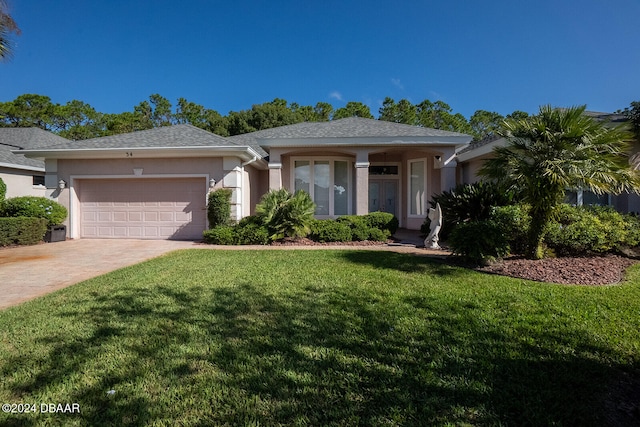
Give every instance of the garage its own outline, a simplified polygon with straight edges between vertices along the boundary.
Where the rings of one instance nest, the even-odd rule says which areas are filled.
[[[138,178],[136,179],[85,179],[78,181],[77,190],[80,213],[80,238],[120,238],[155,239],[200,240],[206,227],[206,178]]]

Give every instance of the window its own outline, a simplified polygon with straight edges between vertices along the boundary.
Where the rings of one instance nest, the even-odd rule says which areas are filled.
[[[293,186],[295,191],[303,190],[309,193],[316,206],[315,214],[319,216],[336,216],[349,214],[350,190],[350,162],[345,160],[294,160],[293,164],[294,168]]]
[[[44,186],[45,184],[45,177],[43,176],[34,176],[36,175],[32,176],[32,184],[35,186]]]
[[[410,162],[409,193],[409,214],[417,216],[425,215],[425,166],[426,164],[424,160],[414,161]]]

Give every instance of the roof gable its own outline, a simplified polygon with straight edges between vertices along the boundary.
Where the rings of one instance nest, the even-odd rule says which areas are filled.
[[[5,167],[14,167],[18,169],[40,170],[44,170],[44,162],[40,160],[28,158],[21,155],[15,154],[11,151],[41,148],[46,148],[69,142],[68,140],[52,133],[35,127],[29,128],[0,128],[0,164]]]

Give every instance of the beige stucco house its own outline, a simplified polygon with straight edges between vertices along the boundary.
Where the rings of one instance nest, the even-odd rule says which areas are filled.
[[[398,217],[401,227],[419,229],[424,220],[431,195],[456,186],[456,153],[471,142],[471,136],[457,133],[361,118],[348,118],[326,122],[306,122],[225,138],[189,125],[178,125],[81,141],[65,141],[58,145],[18,150],[12,152],[45,162],[45,183],[47,194],[68,208],[68,236],[75,238],[199,239],[207,227],[206,198],[209,191],[224,187],[232,189],[232,215],[235,220],[252,214],[262,195],[272,189],[306,190],[316,204],[316,217],[328,218],[349,214],[363,214],[378,210],[390,212]]]
[[[37,128],[0,128],[0,176],[7,187],[6,198],[22,196],[45,196],[45,190],[44,180],[45,172],[44,160],[29,158],[13,152],[16,150],[52,146],[70,142],[56,135]]]

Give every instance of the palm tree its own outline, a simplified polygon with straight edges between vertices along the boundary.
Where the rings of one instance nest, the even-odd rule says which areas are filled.
[[[5,59],[11,56],[12,52],[11,33],[18,35],[20,34],[20,30],[15,22],[8,12],[8,5],[6,0],[0,0],[0,59]]]
[[[566,189],[588,189],[597,194],[640,191],[640,175],[629,166],[628,155],[630,134],[620,127],[613,128],[584,115],[585,106],[560,109],[542,106],[538,115],[526,118],[505,120],[501,133],[508,141],[507,146],[494,148],[495,157],[486,161],[480,171],[483,176],[500,181],[517,191],[531,208],[531,224],[528,237],[527,257],[534,259],[543,258],[542,243],[545,226],[551,218],[555,207],[562,202]]]

